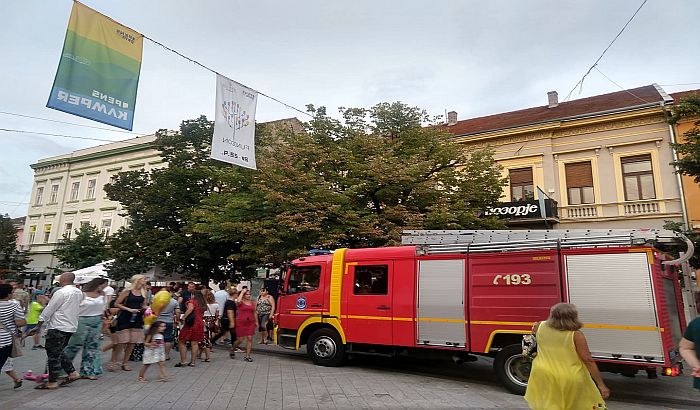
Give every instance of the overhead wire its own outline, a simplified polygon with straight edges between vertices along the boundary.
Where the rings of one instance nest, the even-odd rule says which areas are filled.
[[[45,121],[76,126],[81,127],[89,128],[114,132],[131,134],[138,135],[145,135],[142,133],[118,129],[112,129],[104,127],[93,126],[89,125],[80,124],[72,122],[56,120],[43,117],[32,116],[24,114],[15,113],[6,111],[0,111],[0,114],[8,115]]]
[[[649,0],[644,0],[634,13],[625,24],[596,60],[588,69],[582,77],[576,84],[568,94],[564,101],[568,101],[572,94],[576,89],[578,87],[580,87],[579,92],[580,93],[582,89],[583,83],[585,79],[600,61],[606,53],[625,30],[632,21],[647,2]]]
[[[618,87],[622,90],[645,103],[652,103],[647,100],[638,96],[622,86],[613,80],[608,76],[604,73],[596,66],[595,69],[597,71],[605,78],[612,83]]]
[[[122,143],[132,145],[139,145],[144,143],[142,142],[133,142],[129,140],[114,140],[99,138],[78,136],[72,135],[51,133],[36,131],[21,130],[17,129],[4,128],[0,128],[0,132],[12,132],[24,134],[33,134],[38,135],[59,137],[86,140],[105,142],[114,143]],[[147,134],[142,134],[141,137],[149,135]]]

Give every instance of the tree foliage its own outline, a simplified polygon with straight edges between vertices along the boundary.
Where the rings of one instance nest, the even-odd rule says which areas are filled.
[[[307,133],[284,133],[259,139],[258,172],[227,168],[218,169],[221,189],[205,198],[195,214],[194,230],[217,240],[224,239],[242,243],[240,257],[264,263],[278,264],[301,255],[310,248],[361,247],[395,245],[400,242],[401,232],[406,229],[473,229],[503,227],[496,218],[477,218],[477,212],[498,201],[505,181],[489,150],[465,150],[449,140],[450,134],[441,126],[424,126],[431,122],[424,111],[398,103],[383,103],[369,109],[341,108],[342,120],[331,119],[324,108],[308,107],[315,117],[307,124]]]
[[[75,230],[75,238],[64,238],[64,242],[52,252],[57,257],[64,267],[76,270],[88,267],[104,261],[110,259],[110,252],[107,246],[104,236],[100,233],[96,227],[86,224]]]
[[[498,201],[505,181],[489,150],[466,150],[450,141],[450,135],[442,126],[432,125],[424,111],[398,103],[385,103],[369,108],[341,108],[342,121],[327,116],[325,108],[308,106],[313,118],[306,126],[305,132],[296,132],[276,124],[256,124],[256,171],[233,166],[209,159],[213,124],[204,117],[183,122],[179,132],[158,131],[156,144],[168,165],[161,169],[120,173],[105,189],[110,199],[120,202],[130,217],[130,225],[113,236],[112,245],[115,262],[110,269],[110,276],[126,277],[155,265],[205,279],[226,277],[246,267],[268,264],[277,265],[302,255],[312,248],[362,247],[398,244],[403,229],[458,229],[503,227],[496,218],[477,218],[478,212]]]
[[[696,95],[692,95],[682,99],[678,103],[674,104],[671,110],[672,114],[669,123],[675,124],[684,120],[693,120],[693,127],[683,134],[683,142],[672,145],[679,155],[679,159],[671,164],[677,167],[679,173],[690,176],[695,177],[695,182],[700,183],[700,129],[697,127],[700,126],[700,96]]]
[[[109,269],[109,274],[117,278],[127,278],[133,274],[142,273],[156,264],[167,271],[180,273],[207,281],[210,277],[219,278],[227,275],[232,268],[228,258],[236,245],[225,240],[211,241],[208,235],[194,231],[188,226],[192,213],[203,199],[214,191],[217,182],[212,178],[220,164],[209,159],[210,146],[213,124],[204,117],[183,122],[178,133],[164,130],[157,131],[156,147],[167,163],[167,167],[147,171],[141,170],[120,173],[105,189],[109,198],[120,202],[128,215],[131,224],[117,232],[111,240],[115,261]]]
[[[17,231],[8,214],[0,216],[0,275],[5,276],[21,273],[25,271],[27,265],[31,260],[24,251],[17,250],[16,241],[16,235]]]

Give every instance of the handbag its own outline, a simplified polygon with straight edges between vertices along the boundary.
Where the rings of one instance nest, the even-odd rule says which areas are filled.
[[[195,321],[195,315],[193,311],[192,313],[185,318],[185,326],[191,327],[194,325]]]
[[[10,333],[12,340],[12,349],[9,357],[14,358],[18,357],[23,356],[23,353],[20,338],[15,334],[5,327],[4,323],[0,320],[0,327],[9,333]]]
[[[539,321],[533,325],[532,333],[524,335],[521,343],[522,349],[522,355],[530,359],[534,359],[537,355],[537,340],[536,335],[539,325]]]

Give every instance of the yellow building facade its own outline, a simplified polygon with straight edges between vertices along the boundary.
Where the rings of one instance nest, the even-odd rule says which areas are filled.
[[[556,92],[549,93],[549,105],[457,122],[453,112],[446,128],[455,135],[454,142],[464,145],[465,149],[488,146],[495,150],[495,159],[502,167],[504,176],[509,178],[509,184],[504,187],[502,201],[511,209],[527,203],[536,205],[542,191],[550,199],[556,201],[556,210],[546,217],[549,226],[558,229],[587,228],[661,228],[666,221],[683,222],[684,211],[678,179],[671,165],[673,155],[671,147],[672,129],[666,122],[668,107],[674,100],[657,85],[643,87],[559,104]],[[537,213],[515,217],[512,212],[506,217],[509,227],[545,228],[543,218]]]

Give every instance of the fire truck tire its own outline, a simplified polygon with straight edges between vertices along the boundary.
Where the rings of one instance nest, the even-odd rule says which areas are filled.
[[[505,347],[498,352],[494,361],[494,370],[499,380],[510,392],[521,395],[525,394],[526,389],[531,367],[531,361],[522,355],[522,347],[518,344],[513,344]]]
[[[332,367],[340,365],[345,357],[345,347],[339,335],[335,330],[325,328],[314,331],[309,338],[307,344],[307,352],[312,361],[317,365]]]

